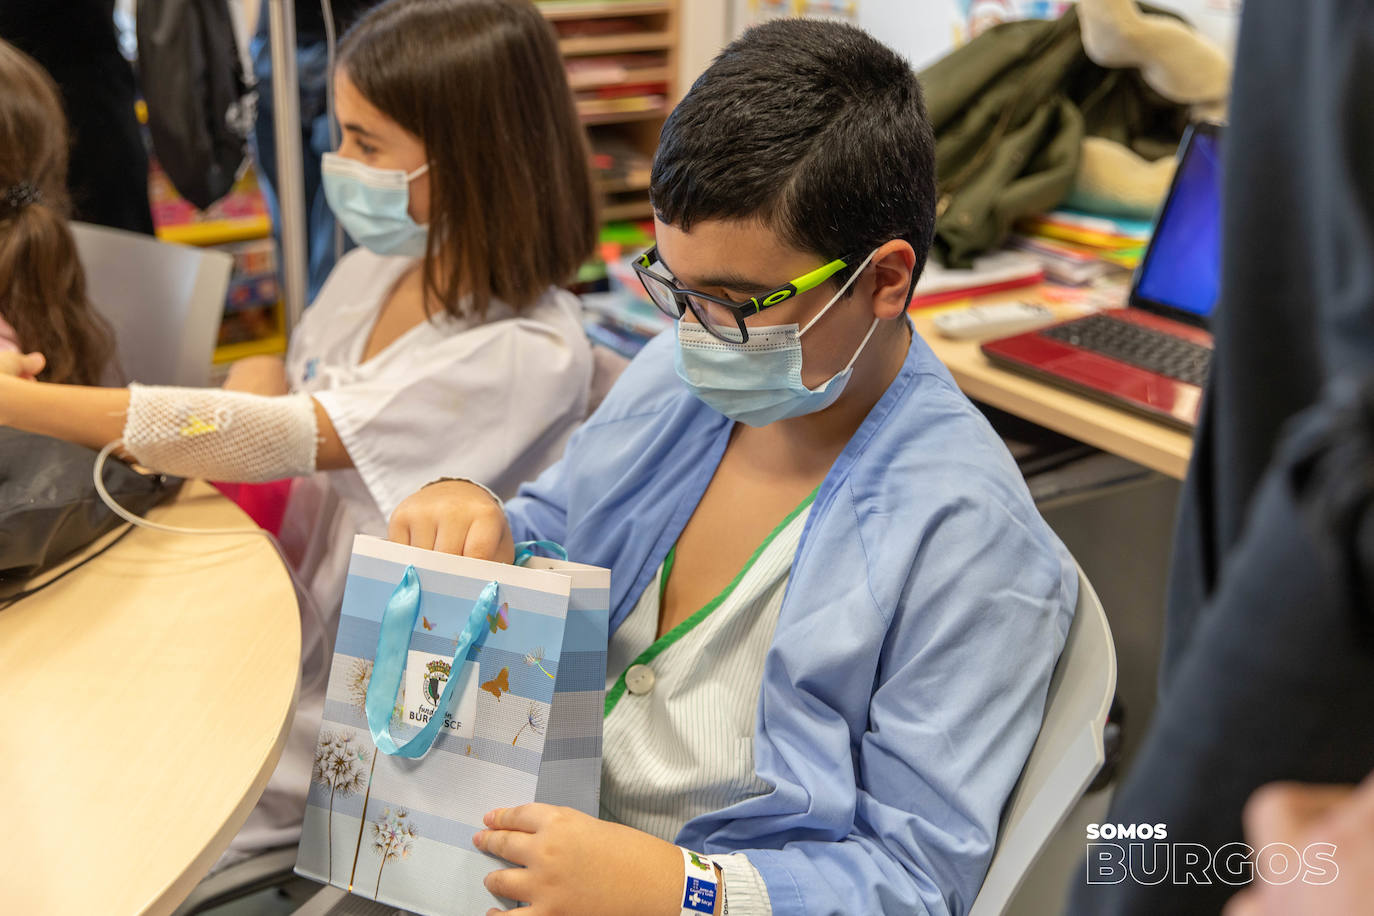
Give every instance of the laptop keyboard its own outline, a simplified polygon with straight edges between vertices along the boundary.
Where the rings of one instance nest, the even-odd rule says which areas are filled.
[[[1042,330],[1039,334],[1075,347],[1091,351],[1127,364],[1193,385],[1202,386],[1207,376],[1212,350],[1170,334],[1101,314],[1097,314]]]

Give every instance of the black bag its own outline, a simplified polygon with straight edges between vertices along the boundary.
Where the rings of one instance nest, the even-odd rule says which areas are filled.
[[[25,579],[54,566],[123,522],[107,508],[95,490],[92,477],[96,451],[60,440],[0,426],[0,581]],[[104,483],[113,498],[126,509],[140,515],[178,491],[181,479],[141,474],[121,461],[111,458],[104,467]]]
[[[230,13],[225,0],[139,0],[136,21],[140,83],[148,111],[148,124],[157,160],[181,195],[202,210],[228,193],[247,154],[247,139],[253,123],[254,97],[243,70]]]

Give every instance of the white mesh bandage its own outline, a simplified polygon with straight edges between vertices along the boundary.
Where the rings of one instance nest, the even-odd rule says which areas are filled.
[[[211,389],[130,385],[130,401],[123,437],[125,450],[140,464],[163,473],[236,482],[260,482],[310,474],[316,469],[317,427],[313,400],[307,394],[273,397]]]

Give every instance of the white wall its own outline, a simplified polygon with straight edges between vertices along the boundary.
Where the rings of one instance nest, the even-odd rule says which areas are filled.
[[[733,11],[729,0],[679,0],[679,45],[677,94],[681,97],[716,55],[734,35],[731,20]]]

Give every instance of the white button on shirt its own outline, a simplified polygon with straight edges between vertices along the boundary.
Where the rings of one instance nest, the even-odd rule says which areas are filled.
[[[645,695],[653,689],[655,682],[655,675],[653,669],[646,665],[638,664],[631,666],[625,673],[625,681],[628,692],[635,695]]]

